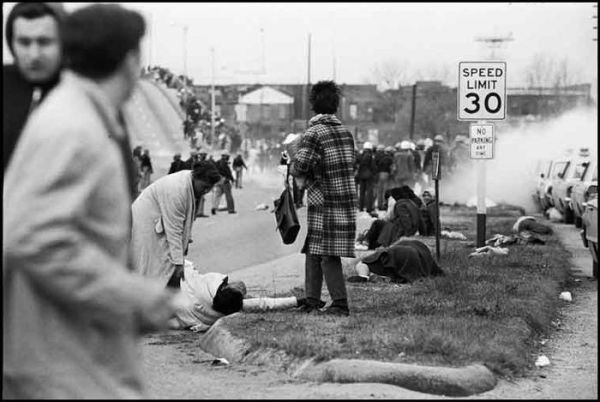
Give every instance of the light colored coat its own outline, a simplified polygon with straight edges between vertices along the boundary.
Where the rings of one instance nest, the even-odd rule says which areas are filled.
[[[18,143],[5,175],[3,202],[3,398],[94,398],[103,399],[144,397],[144,387],[141,374],[139,335],[141,330],[165,326],[172,313],[169,301],[171,296],[160,283],[131,273],[127,268],[129,247],[130,198],[121,151],[111,136],[126,135],[116,121],[116,113],[97,85],[66,72],[61,83],[31,116]]]
[[[175,269],[175,265],[183,265],[185,253],[191,238],[192,225],[195,218],[196,207],[190,170],[182,170],[162,177],[143,190],[132,205],[132,244],[135,270],[146,276],[156,277],[166,286]]]

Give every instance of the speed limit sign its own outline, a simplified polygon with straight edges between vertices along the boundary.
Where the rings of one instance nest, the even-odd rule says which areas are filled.
[[[457,94],[458,116],[458,120],[504,120],[506,116],[506,62],[459,62],[459,84]]]

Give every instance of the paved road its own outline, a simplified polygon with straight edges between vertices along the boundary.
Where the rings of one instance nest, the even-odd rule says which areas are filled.
[[[212,203],[212,194],[206,199],[204,213],[211,216],[207,218],[197,218],[194,224],[192,237],[193,241],[189,249],[188,259],[194,262],[200,272],[220,272],[225,273],[260,264],[285,256],[298,253],[302,246],[302,241],[297,241],[291,245],[284,245],[275,227],[275,218],[273,212],[273,199],[278,198],[283,189],[283,180],[273,171],[264,174],[250,173],[244,179],[243,189],[234,189],[233,193],[237,214],[229,214],[225,211],[219,211],[216,215],[209,215]],[[303,240],[306,235],[306,226],[302,224],[298,239]],[[298,210],[301,222],[305,222],[306,207]],[[256,210],[256,206],[263,203],[269,206],[269,210]],[[223,197],[222,204],[226,205]]]

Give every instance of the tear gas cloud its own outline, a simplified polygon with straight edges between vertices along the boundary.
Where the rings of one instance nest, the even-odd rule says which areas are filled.
[[[564,156],[571,149],[576,155],[581,147],[588,147],[593,158],[597,159],[597,107],[572,110],[554,118],[532,123],[525,123],[517,127],[505,127],[497,130],[493,160],[485,160],[486,168],[486,197],[497,203],[506,203],[523,207],[530,213],[535,211],[532,197],[537,179],[536,166],[538,161]],[[442,178],[439,183],[440,191],[440,200],[447,203],[465,203],[477,194],[477,163],[470,161],[453,177]]]

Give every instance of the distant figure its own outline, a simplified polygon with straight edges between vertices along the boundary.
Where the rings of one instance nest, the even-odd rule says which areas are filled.
[[[152,163],[151,164],[150,154],[148,149],[144,149],[141,156],[140,168],[141,170],[141,178],[139,184],[139,192],[143,191],[151,182],[151,176],[153,172]]]
[[[356,176],[359,188],[359,207],[360,211],[364,211],[366,207],[366,212],[371,213],[374,209],[375,184],[377,179],[377,170],[375,158],[373,151],[373,145],[369,142],[365,142],[363,145],[363,152],[357,156],[356,167],[357,171]]]
[[[222,195],[225,194],[228,213],[232,214],[236,213],[231,188],[232,190],[232,183],[234,180],[229,164],[229,153],[223,153],[220,160],[215,163],[219,173],[221,175],[221,179],[215,186],[213,194],[213,206],[210,212],[214,215],[218,209]]]
[[[408,186],[412,189],[415,185],[416,169],[414,158],[409,141],[403,141],[396,144],[396,151],[394,155],[394,163],[393,172],[394,186],[397,187]]]
[[[171,164],[168,174],[170,174],[186,169],[186,164],[185,162],[181,160],[181,155],[180,153],[176,153],[173,158],[173,162]]]
[[[232,165],[234,169],[235,173],[235,188],[236,188],[242,189],[242,185],[243,169],[249,170],[248,169],[241,154],[237,154],[237,155],[234,159]]]
[[[387,201],[384,196],[385,192],[389,187],[390,181],[390,176],[393,163],[393,148],[382,145],[378,145],[375,155],[375,160],[377,172],[376,197],[378,209],[383,211],[387,210]]]
[[[447,170],[449,162],[449,152],[443,136],[438,134],[434,137],[433,141],[433,145],[426,150],[424,159],[423,164],[423,172],[427,174],[428,183],[431,178],[432,171],[433,167],[433,152],[439,152],[439,156],[440,176],[443,177],[445,171]]]

